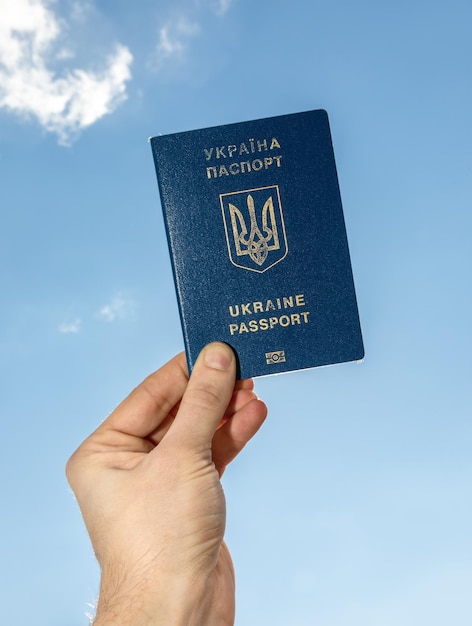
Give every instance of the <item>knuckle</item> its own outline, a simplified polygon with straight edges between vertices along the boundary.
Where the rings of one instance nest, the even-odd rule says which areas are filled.
[[[75,466],[74,455],[72,455],[67,462],[65,468],[65,472],[67,480],[70,486],[72,487],[74,482],[75,474]]]
[[[72,489],[74,489],[78,480],[78,476],[80,472],[80,467],[81,447],[79,447],[70,457],[67,462],[65,468],[65,472],[68,482]]]
[[[209,384],[200,383],[200,385],[189,388],[187,392],[187,399],[190,405],[200,409],[213,410],[219,409],[222,404],[222,399],[216,388]]]

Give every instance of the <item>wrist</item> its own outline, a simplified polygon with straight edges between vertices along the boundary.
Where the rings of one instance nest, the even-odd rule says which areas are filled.
[[[117,587],[106,578],[102,578],[100,592],[96,615],[93,626],[200,626],[207,623],[205,617],[211,603],[206,582],[196,580],[191,583],[185,580],[145,581],[140,581],[134,584],[121,585]]]

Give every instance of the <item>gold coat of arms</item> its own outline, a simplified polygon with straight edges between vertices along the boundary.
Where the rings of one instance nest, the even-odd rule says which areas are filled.
[[[220,200],[230,261],[233,265],[251,271],[263,273],[285,258],[288,252],[284,221],[278,185],[269,186],[230,193],[220,194]]]

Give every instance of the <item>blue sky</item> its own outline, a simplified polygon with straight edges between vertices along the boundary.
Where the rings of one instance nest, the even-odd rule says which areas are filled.
[[[183,348],[148,136],[319,108],[329,110],[366,350],[364,362],[257,380],[257,390],[269,406],[269,421],[225,476],[229,515],[227,537],[234,556],[238,583],[238,626],[441,626],[472,621],[471,391],[472,73],[471,7],[467,1],[405,2],[190,0],[160,2],[7,0],[2,3],[0,33],[0,355],[2,425],[0,547],[3,622],[27,626],[86,626],[87,605],[97,596],[98,572],[80,516],[64,477],[63,464],[77,445],[145,375]]]

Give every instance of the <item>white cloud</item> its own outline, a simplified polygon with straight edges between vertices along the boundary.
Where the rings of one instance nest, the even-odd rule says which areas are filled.
[[[200,33],[200,26],[195,22],[191,22],[183,17],[181,17],[176,20],[172,20],[166,23],[159,31],[159,37],[156,52],[156,59],[158,68],[165,64],[169,60],[181,57],[187,48],[189,40]]]
[[[136,308],[136,304],[133,300],[126,298],[120,294],[116,294],[109,303],[103,306],[98,312],[98,317],[106,322],[111,323],[118,319],[125,319],[133,316]]]
[[[63,322],[58,328],[58,331],[62,334],[77,334],[81,331],[82,323],[82,319],[78,317],[72,320]]]
[[[59,47],[61,36],[66,29],[66,24],[51,11],[52,0],[2,0],[0,24],[0,108],[27,118],[36,118],[44,129],[57,135],[61,145],[69,145],[79,132],[113,111],[126,97],[126,84],[131,78],[132,55],[126,46],[118,45],[105,61],[102,71],[88,71],[78,68],[69,70],[61,75],[56,75],[53,68],[55,62],[69,59],[71,55],[67,48]]]

